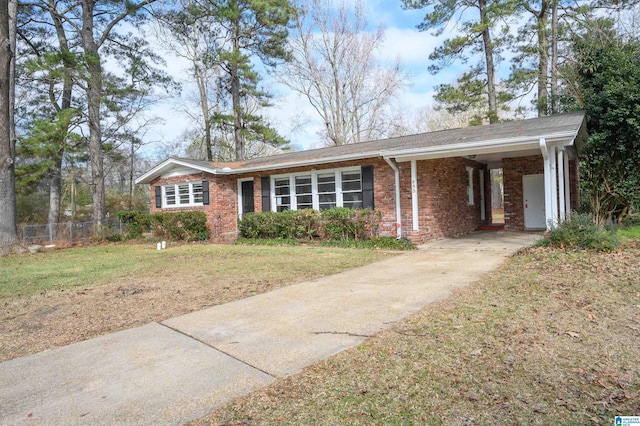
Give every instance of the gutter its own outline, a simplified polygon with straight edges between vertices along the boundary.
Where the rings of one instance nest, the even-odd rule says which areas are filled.
[[[389,158],[385,156],[383,158],[388,165],[394,170],[395,178],[395,193],[396,215],[397,239],[402,239],[402,218],[401,214],[400,191],[400,171],[397,165],[394,161]]]

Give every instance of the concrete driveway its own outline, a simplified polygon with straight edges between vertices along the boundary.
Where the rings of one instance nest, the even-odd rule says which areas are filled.
[[[306,366],[363,342],[366,338],[477,279],[498,266],[508,256],[539,238],[538,234],[501,232],[480,232],[462,238],[438,240],[422,246],[418,250],[335,275],[286,287],[267,293],[136,328],[119,332],[0,364],[0,424],[129,424],[133,425],[180,424],[199,417],[220,406],[269,384],[278,378],[296,373]]]

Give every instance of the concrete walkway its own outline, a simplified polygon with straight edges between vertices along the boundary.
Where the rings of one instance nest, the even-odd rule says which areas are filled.
[[[477,279],[503,262],[504,258],[540,237],[536,233],[484,232],[457,239],[438,240],[423,246],[418,250],[339,274],[282,288],[274,291],[136,328],[119,332],[0,364],[0,424],[84,424],[177,425],[199,417],[222,405],[271,383],[279,377],[294,374],[306,366],[363,342],[366,338]]]

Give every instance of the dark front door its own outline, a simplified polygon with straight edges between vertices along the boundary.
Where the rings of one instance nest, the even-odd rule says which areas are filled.
[[[247,213],[254,212],[254,181],[241,181],[242,203],[242,214]]]

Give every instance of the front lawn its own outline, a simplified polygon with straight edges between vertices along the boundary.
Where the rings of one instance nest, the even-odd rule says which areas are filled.
[[[157,251],[155,244],[114,244],[43,252],[36,255],[23,254],[0,257],[0,361],[22,356],[122,329],[162,320],[192,311],[261,293],[298,282],[333,274],[394,255],[393,253],[369,250],[350,250],[331,248],[245,246],[194,244],[171,245],[165,250]]]
[[[614,424],[614,415],[640,415],[640,241],[626,241],[621,250],[612,253],[572,252],[549,248],[533,248],[516,255],[501,268],[473,285],[378,334],[361,345],[307,368],[299,374],[278,381],[268,387],[212,413],[193,424],[258,425],[304,424],[341,425],[387,424],[392,425],[489,425]]]

